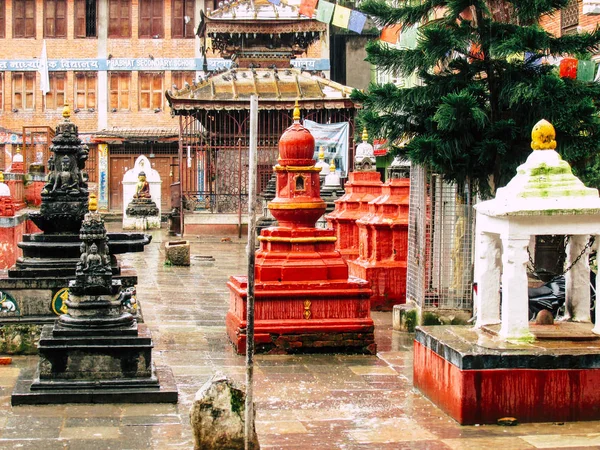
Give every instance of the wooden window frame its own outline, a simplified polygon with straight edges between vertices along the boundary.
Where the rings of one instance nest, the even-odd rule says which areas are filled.
[[[138,37],[141,39],[159,39],[164,38],[164,25],[165,9],[164,0],[139,0],[138,6],[139,20]]]
[[[132,10],[132,4],[131,0],[109,0],[109,17],[108,38],[131,38]],[[113,15],[113,10],[115,7],[119,7],[119,15]],[[121,13],[127,9],[127,17],[124,17]],[[126,32],[122,32],[124,28],[126,28]]]
[[[190,85],[195,80],[196,76],[196,71],[171,71],[171,81],[173,85],[177,86],[178,89],[182,89],[186,80]]]
[[[35,110],[35,99],[36,77],[36,72],[30,71],[32,72],[12,72],[11,83],[12,81],[12,104],[13,110],[15,109],[21,111],[31,111]],[[32,86],[30,90],[27,89],[27,81],[32,81]],[[17,104],[16,96],[21,94],[21,99],[20,104]],[[21,86],[16,86],[17,79],[21,79]]]
[[[50,111],[61,110],[67,101],[67,71],[60,71],[58,72],[49,72],[49,91],[46,95],[44,101],[44,109]],[[60,97],[62,97],[62,102],[60,101]],[[59,81],[61,84],[59,87]]]
[[[108,83],[109,99],[108,104],[110,112],[127,111],[131,111],[131,72],[119,71],[113,71],[108,73]],[[112,86],[113,79],[116,79],[117,84],[116,89]],[[124,90],[121,83],[125,79],[127,86]]]
[[[97,72],[93,71],[76,71],[74,74],[74,99],[73,103],[75,109],[85,109],[91,112],[94,112],[97,106]]]
[[[151,111],[160,112],[163,108],[164,86],[164,72],[154,72],[156,71],[143,72],[139,71],[138,74],[138,107],[140,111]],[[143,86],[145,76],[150,78],[149,88],[144,90]],[[160,78],[160,87],[155,85],[155,80]],[[148,102],[148,106],[144,106],[146,95]]]
[[[67,0],[44,0],[43,5],[43,34],[44,38],[67,38]],[[59,11],[62,7],[62,16],[59,16]]]
[[[75,0],[74,5],[74,38],[97,38],[98,4],[98,0]],[[93,11],[91,9],[91,4],[95,5]]]
[[[12,36],[14,38],[24,38],[28,39],[31,38],[36,39],[36,7],[35,0],[13,0],[12,9],[13,13]],[[27,10],[28,4],[32,11],[32,17],[27,17]],[[19,11],[19,6],[23,6],[22,16],[17,15],[22,11]]]
[[[195,38],[195,0],[172,0],[171,27],[171,38],[176,39],[191,39]],[[186,16],[190,17],[190,21],[186,25],[185,20]],[[178,9],[182,11],[175,11]]]
[[[5,38],[6,36],[6,1],[4,0],[0,0],[0,38]]]

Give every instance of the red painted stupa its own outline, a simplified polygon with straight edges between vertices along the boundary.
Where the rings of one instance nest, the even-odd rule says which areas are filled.
[[[354,171],[349,173],[348,180],[344,186],[345,194],[335,201],[335,210],[326,216],[328,227],[333,228],[337,239],[336,246],[346,261],[354,260],[359,257],[359,230],[355,222],[369,212],[369,203],[381,194],[382,185],[381,176],[376,170],[373,146],[367,142],[368,136],[365,128],[362,136],[363,142],[357,146],[354,165]]]
[[[348,261],[350,274],[368,281],[372,289],[371,310],[392,310],[394,304],[406,303],[406,285],[407,263],[409,199],[410,180],[406,178],[397,178],[391,170],[393,177],[383,185],[381,195],[369,202],[369,212],[356,221],[359,232],[359,255],[357,259]]]
[[[300,123],[300,109],[294,108],[294,122],[283,134],[279,143],[279,163],[275,168],[277,180],[276,197],[268,206],[273,216],[278,220],[279,226],[264,229],[259,237],[260,247],[255,259],[255,341],[257,351],[278,353],[313,352],[340,352],[375,353],[374,326],[370,313],[370,301],[371,291],[366,281],[348,276],[348,265],[335,248],[336,237],[333,230],[315,228],[316,221],[325,211],[326,206],[320,195],[319,169],[312,158],[315,146],[314,137]],[[226,318],[227,333],[238,353],[244,353],[246,348],[246,318],[247,276],[231,276],[228,285],[230,292],[230,308]]]

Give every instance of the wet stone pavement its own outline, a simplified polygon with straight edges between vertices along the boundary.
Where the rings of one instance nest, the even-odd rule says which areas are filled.
[[[181,396],[177,405],[154,404],[29,406],[10,407],[10,396],[20,369],[37,365],[37,356],[15,357],[11,366],[0,366],[0,449],[191,449],[193,445],[188,413],[196,391],[213,373],[220,371],[243,383],[245,379],[245,358],[235,354],[227,340],[224,324],[228,303],[227,275],[245,273],[245,244],[234,237],[227,243],[216,237],[191,237],[192,264],[189,268],[164,266],[164,244],[166,232],[154,232],[153,240],[144,253],[124,255],[122,263],[137,268],[139,279],[138,296],[145,320],[153,332],[155,363],[172,367]],[[257,355],[255,373],[256,425],[262,449],[482,449],[493,446],[505,450],[539,448],[600,448],[600,422],[525,424],[512,427],[488,426],[459,426],[412,387],[412,336],[392,331],[390,313],[374,313],[378,356],[342,355]],[[214,256],[214,263],[201,257]]]

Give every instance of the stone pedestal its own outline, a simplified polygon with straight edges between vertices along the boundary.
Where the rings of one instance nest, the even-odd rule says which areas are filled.
[[[374,324],[370,316],[369,299],[371,292],[366,281],[348,276],[348,267],[341,255],[335,248],[336,237],[333,230],[316,228],[315,223],[327,208],[320,196],[319,168],[313,165],[314,137],[299,123],[300,113],[297,108],[294,112],[294,124],[285,131],[279,142],[279,164],[274,168],[277,176],[276,197],[268,206],[280,226],[264,229],[259,237],[260,247],[255,260],[255,341],[257,350],[277,353],[328,352],[375,353]],[[246,276],[231,276],[228,285],[230,292],[230,307],[226,317],[227,333],[238,353],[246,353],[247,280]]]
[[[359,231],[359,255],[357,259],[348,261],[349,270],[351,275],[368,281],[373,292],[371,299],[371,309],[390,311],[394,305],[406,302],[407,249],[408,245],[408,216],[410,179],[392,179],[383,185],[381,195],[369,203],[370,211],[355,222]]]
[[[356,259],[359,254],[359,243],[358,228],[355,222],[369,211],[368,203],[380,195],[382,184],[380,174],[375,171],[356,172],[350,172],[348,180],[344,185],[345,193],[342,197],[335,201],[335,210],[325,217],[329,227],[335,229],[336,243],[336,248],[347,261]]]
[[[60,316],[53,326],[44,326],[38,347],[40,358],[35,375],[25,372],[21,375],[11,399],[12,405],[50,403],[176,403],[178,393],[172,377],[166,368],[157,374],[152,361],[152,339],[147,327],[139,327],[133,316],[125,310],[120,281],[112,279],[106,232],[102,218],[97,212],[94,204],[86,215],[81,227],[81,256],[77,264],[75,280],[70,281],[67,303],[68,311]]]
[[[159,210],[155,202],[151,199],[134,199],[127,205],[126,213],[123,219],[123,230],[137,230],[142,231],[150,229],[159,229],[161,220]]]

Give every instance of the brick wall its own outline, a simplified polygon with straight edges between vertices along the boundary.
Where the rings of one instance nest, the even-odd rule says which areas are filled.
[[[582,14],[583,8],[583,0],[578,0],[579,16],[579,21],[578,30],[592,32],[600,22],[600,15],[591,16]],[[554,14],[545,16],[541,19],[540,24],[543,28],[557,37],[561,36],[561,12],[557,12]]]

